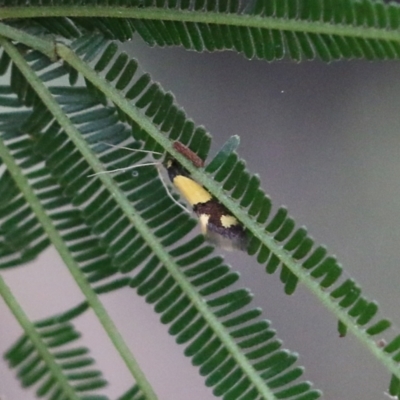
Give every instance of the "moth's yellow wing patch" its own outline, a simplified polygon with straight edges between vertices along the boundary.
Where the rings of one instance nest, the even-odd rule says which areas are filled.
[[[203,187],[193,180],[187,177],[182,175],[178,175],[173,179],[173,183],[183,196],[192,206],[198,203],[205,203],[213,198],[208,191],[203,188]]]
[[[238,225],[238,221],[234,216],[228,215],[222,215],[220,219],[221,221],[221,225],[226,228],[228,228],[232,226]]]

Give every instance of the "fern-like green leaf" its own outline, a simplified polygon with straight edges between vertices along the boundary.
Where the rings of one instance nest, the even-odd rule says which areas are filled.
[[[190,3],[165,1],[128,1],[116,4],[97,0],[96,5],[83,5],[79,2],[67,6],[62,2],[54,0],[49,5],[39,5],[34,1],[28,2],[31,7],[27,15],[31,16],[49,17],[33,19],[36,25],[50,33],[70,39],[80,36],[85,32],[100,32],[105,38],[123,41],[129,40],[137,32],[150,46],[182,46],[187,49],[199,51],[233,50],[243,54],[246,58],[257,58],[271,61],[287,57],[294,60],[313,59],[317,57],[325,61],[330,61],[342,58],[388,59],[398,58],[400,54],[400,37],[398,33],[400,9],[397,3],[386,4],[380,1],[368,0],[347,0],[343,1],[313,0],[284,1],[280,0],[259,0],[242,4],[238,1],[220,0],[195,1]],[[18,14],[16,7],[19,1],[1,3],[8,8],[3,12],[9,19]],[[62,5],[64,10],[57,12],[57,5]],[[13,26],[20,28],[21,24],[17,21]],[[98,16],[103,18],[87,18],[87,14],[93,17]],[[55,14],[63,18],[54,18]]]
[[[257,309],[242,311],[251,301],[252,295],[247,291],[230,288],[239,278],[220,258],[210,255],[212,250],[200,235],[188,241],[182,240],[197,224],[167,196],[155,169],[141,169],[136,177],[123,171],[115,177],[115,189],[123,192],[137,214],[136,219],[146,221],[147,231],[138,224],[132,225],[124,212],[119,209],[113,194],[101,187],[98,176],[87,177],[93,170],[79,155],[58,123],[49,117],[49,111],[42,102],[35,101],[32,111],[13,134],[6,131],[2,137],[21,169],[35,167],[35,172],[42,168],[40,183],[25,170],[37,197],[41,201],[60,232],[71,254],[87,275],[88,281],[93,283],[115,274],[134,273],[129,283],[152,304],[163,322],[171,325],[170,332],[176,336],[178,343],[186,344],[185,352],[207,377],[206,383],[214,387],[214,394],[232,398],[262,396],[275,392],[274,397],[278,398],[285,394],[287,384],[297,379],[300,375],[292,372],[298,355],[280,349],[280,344],[267,321],[260,320]],[[143,156],[136,153],[129,153],[121,161],[121,151],[101,144],[104,140],[120,143],[132,135],[142,139],[144,132],[132,124],[130,132],[119,122],[116,110],[113,106],[102,105],[103,99],[96,97],[97,89],[84,96],[82,88],[71,89],[52,87],[51,93],[71,122],[99,155],[103,165],[107,166],[118,160],[118,167],[123,167],[141,160]],[[202,128],[195,129],[192,120],[182,120],[180,137],[203,148],[203,153],[208,150],[209,137]],[[292,394],[307,394],[308,398],[318,398],[321,394],[310,386],[298,385],[292,382]],[[136,101],[140,102],[147,95],[149,99],[147,111],[153,103],[153,96],[158,96],[161,105],[165,95],[158,86],[151,96],[146,92]],[[166,247],[167,253],[154,254],[156,240]],[[39,65],[39,54],[26,56],[30,62]],[[189,288],[194,287],[206,299],[205,303]],[[153,139],[145,142],[146,148],[157,148]],[[294,379],[276,380],[283,372]],[[60,211],[68,205],[76,207],[74,212]],[[251,353],[250,359],[240,353],[239,348]],[[209,328],[210,318],[216,324],[217,328]],[[130,140],[133,150],[138,142]],[[18,92],[21,102],[27,98]],[[264,352],[253,352],[261,346]],[[173,262],[179,269],[172,270]],[[221,356],[214,357],[217,350]],[[270,380],[274,384],[268,389]],[[155,112],[150,117],[160,115]]]
[[[64,247],[97,294],[129,285],[151,304],[179,343],[186,345],[185,351],[217,395],[227,399],[264,397],[314,399],[321,395],[306,382],[298,382],[302,369],[296,366],[297,354],[282,349],[269,322],[261,319],[257,308],[244,308],[252,302],[251,293],[233,286],[239,278],[200,236],[186,239],[197,223],[168,198],[155,169],[140,169],[135,176],[123,170],[143,160],[143,154],[108,147],[105,143],[171,154],[243,223],[249,235],[248,254],[256,256],[269,274],[279,270],[286,293],[292,294],[299,280],[309,286],[340,319],[339,330],[343,336],[349,329],[365,342],[369,336],[380,334],[391,326],[388,319],[374,320],[379,311],[376,302],[367,300],[354,280],[342,278],[342,266],[324,247],[316,245],[303,226],[298,229],[284,206],[273,214],[271,201],[261,188],[259,177],[250,173],[236,151],[238,140],[234,136],[203,171],[196,168],[172,148],[171,141],[180,140],[205,160],[210,146],[210,136],[203,127],[197,127],[176,104],[171,93],[167,93],[146,74],[139,73],[137,62],[118,50],[117,44],[106,39],[129,40],[136,31],[150,44],[163,46],[178,45],[199,51],[233,49],[248,57],[275,60],[286,56],[295,60],[318,57],[327,61],[344,57],[397,58],[400,53],[398,32],[399,6],[367,1],[304,0],[295,2],[264,0],[246,8],[234,1],[157,2],[131,3],[124,8],[126,19],[114,19],[110,8],[101,2],[89,10],[110,9],[110,17],[92,20],[79,13],[85,8],[73,4],[74,13],[67,7],[59,17],[34,19],[29,27],[18,21],[0,25],[0,34],[23,44],[16,47],[4,38],[0,38],[5,50],[0,59],[0,73],[10,72],[10,85],[0,89],[0,104],[12,110],[2,114],[1,135],[3,156],[8,168],[1,177],[5,195],[0,204],[0,268],[8,268],[34,258],[53,240],[42,220],[33,211],[33,200],[21,195],[16,170],[27,178],[35,202],[47,212],[50,224],[58,231]],[[40,358],[35,358],[20,369],[23,385],[31,385],[41,379],[40,395],[46,396],[56,384]],[[386,363],[391,372],[397,374],[399,341],[397,337],[375,355]],[[58,328],[46,330],[45,335],[54,338],[54,345],[61,344],[71,329],[63,322]],[[67,76],[70,84],[75,86],[81,76],[86,84],[75,88],[54,86],[54,80]],[[56,2],[48,7],[31,3],[31,17],[40,10],[42,16],[56,8]],[[399,377],[394,374],[389,390],[392,395],[399,395]],[[121,399],[139,398],[138,388],[132,388]],[[37,37],[50,34],[63,38],[64,44]],[[97,381],[77,387],[76,391],[96,389]],[[44,55],[55,51],[62,61],[56,64]],[[104,169],[121,170],[113,179],[104,173]],[[5,13],[12,16],[13,8],[6,5]],[[94,374],[78,376],[90,380]]]
[[[77,341],[80,337],[79,333],[75,331],[71,323],[64,322],[37,327],[39,333],[45,345],[50,348],[53,356],[53,362],[58,365],[60,369],[66,371],[66,376],[76,392],[89,393],[105,386],[106,382],[102,376],[100,371],[93,369],[94,360],[89,356],[89,352],[87,348],[79,347],[71,347],[71,343]],[[40,398],[50,398],[58,392],[62,392],[62,388],[58,385],[57,377],[53,375],[48,367],[36,351],[35,348],[25,335],[4,355],[10,366],[17,369],[19,378],[23,387],[30,387],[37,384],[36,395]]]

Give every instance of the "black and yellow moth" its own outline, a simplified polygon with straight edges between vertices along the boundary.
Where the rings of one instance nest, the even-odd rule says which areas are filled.
[[[170,179],[179,192],[193,208],[194,213],[198,216],[202,232],[207,239],[214,244],[227,250],[237,249],[242,250],[246,250],[247,246],[247,238],[246,233],[243,227],[237,219],[201,185],[192,179],[186,171],[175,159],[167,158],[164,164],[167,170]],[[197,160],[198,156],[180,142],[174,142],[174,148],[191,161],[196,166],[196,163],[192,160]],[[179,143],[179,147],[175,144]]]
[[[239,221],[216,199],[202,186],[191,178],[189,173],[173,158],[167,156],[163,163],[168,173],[169,178],[182,197],[188,202],[199,219],[201,230],[206,239],[217,246],[229,250],[237,249],[242,250],[247,250],[247,238],[245,230]],[[177,141],[173,143],[173,148],[194,164],[195,167],[204,167],[204,161],[196,154],[191,150],[180,142]],[[108,173],[123,171],[146,165],[159,165],[159,162],[142,164],[110,171],[105,171],[95,174]],[[104,143],[112,147],[123,148],[129,150],[133,150],[126,147],[112,145]],[[176,202],[176,201],[169,192],[164,182],[168,195]],[[151,153],[153,152],[142,150],[136,150]],[[185,209],[180,203],[176,203],[181,207]]]

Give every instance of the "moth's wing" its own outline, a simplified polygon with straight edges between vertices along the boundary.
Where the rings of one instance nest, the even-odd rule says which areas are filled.
[[[237,225],[228,227],[223,227],[217,226],[211,223],[207,223],[204,227],[202,224],[202,230],[207,240],[217,246],[222,248],[226,250],[232,250],[236,249],[246,251],[248,243],[247,236],[245,231],[241,225]],[[201,219],[199,223],[202,223]]]

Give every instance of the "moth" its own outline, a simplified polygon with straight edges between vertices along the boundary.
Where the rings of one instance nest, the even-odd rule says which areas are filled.
[[[189,204],[198,218],[203,235],[213,244],[226,250],[246,250],[248,241],[245,230],[241,223],[229,212],[229,210],[215,198],[201,185],[191,178],[190,174],[172,157],[167,156],[163,163],[167,171],[169,179],[180,194]],[[180,142],[177,141],[173,143],[173,148],[193,163],[193,165],[199,168],[204,166],[204,162],[200,157],[187,147]],[[133,168],[145,165],[160,165],[159,162],[131,166]],[[111,171],[104,171],[101,173],[114,172],[130,169],[129,167]],[[169,195],[175,203],[176,201],[169,192],[161,176],[161,179]],[[119,146],[109,145],[112,147],[124,148]],[[176,203],[181,207],[181,203]]]

